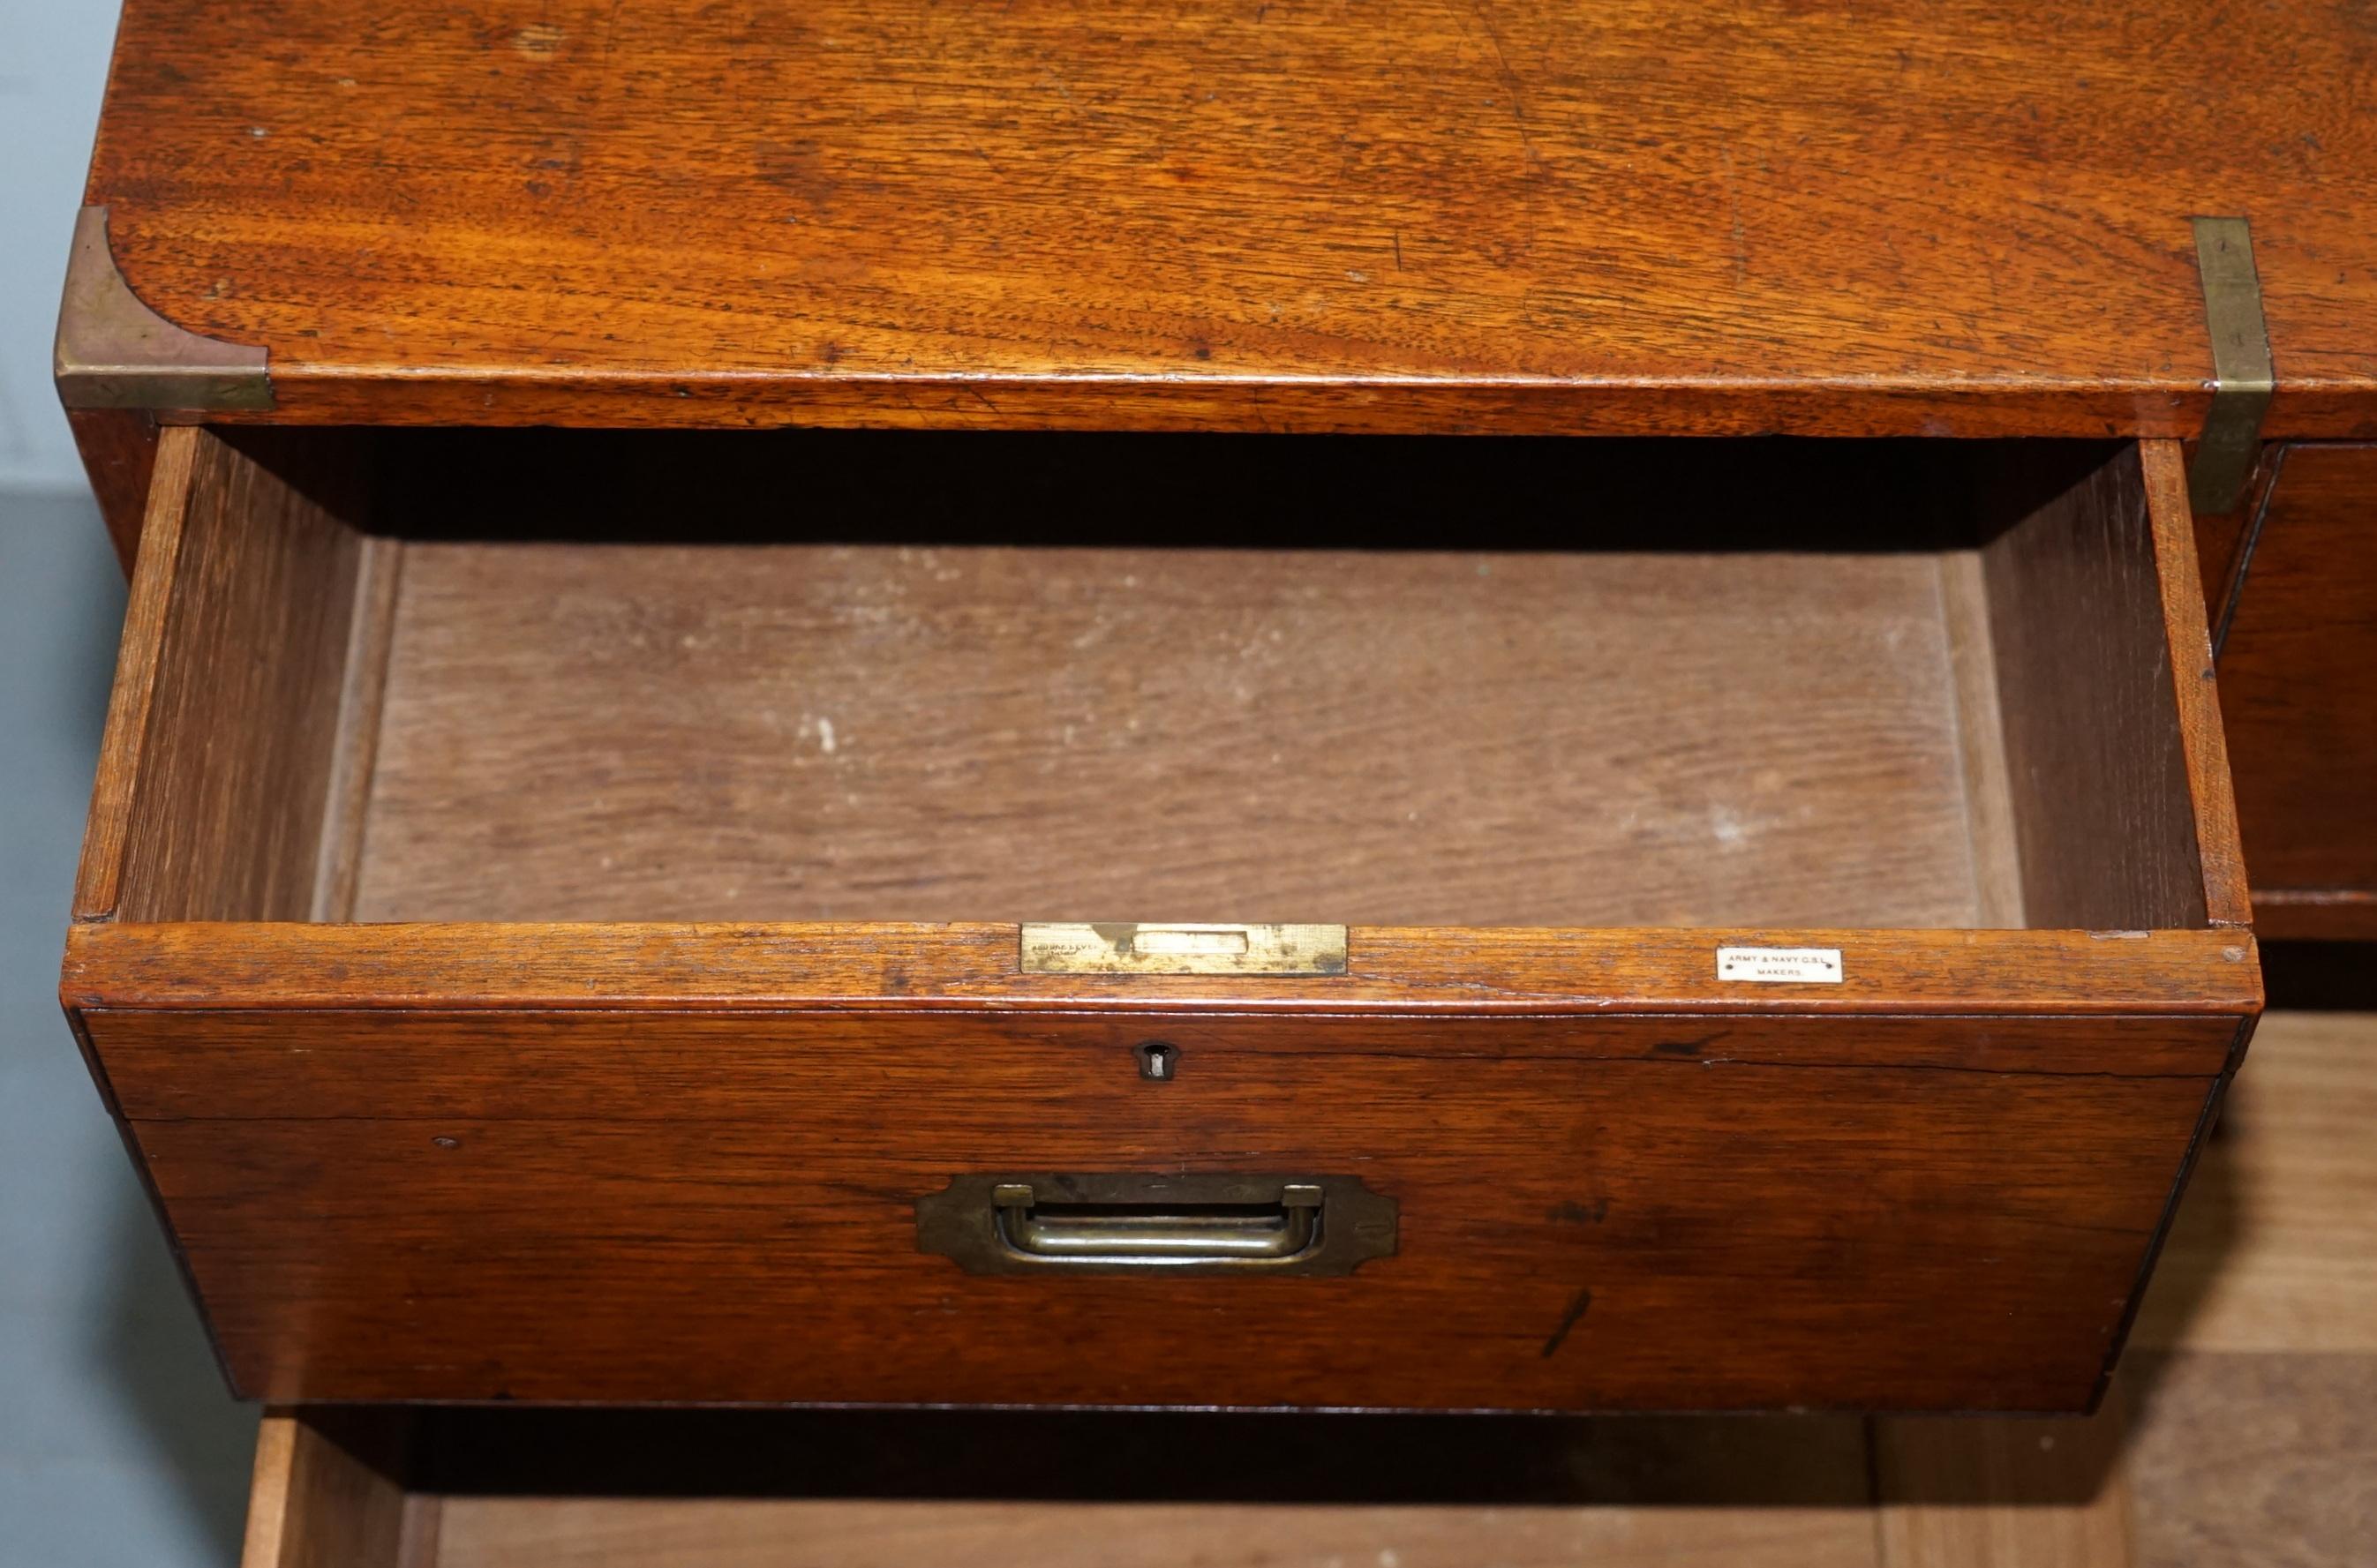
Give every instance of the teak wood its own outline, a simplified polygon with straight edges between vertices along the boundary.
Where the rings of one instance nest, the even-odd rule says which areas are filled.
[[[69,409],[66,413],[96,501],[119,563],[127,577],[131,575],[154,469],[159,432],[157,418],[147,410]]]
[[[408,548],[369,802],[371,846],[354,912],[362,920],[984,920],[1158,909],[1165,918],[1456,926],[1981,924],[1936,554],[1690,556],[1541,550],[1462,552],[1079,546],[659,545],[464,542]],[[549,786],[561,756],[577,776],[563,805]],[[516,634],[523,605],[544,607],[532,642]],[[1829,636],[1806,635],[1810,604],[1827,607]],[[2148,847],[2185,834],[2149,828],[2123,840]]]
[[[1349,550],[1261,477],[1279,451],[1142,438],[1120,458],[1160,491],[1167,464],[1241,464],[1236,531],[1207,548],[1155,552],[1105,533],[1056,540],[993,510],[939,542],[818,539],[794,445],[746,450],[694,529],[658,529],[631,487],[472,501],[472,447],[359,434],[164,432],[62,989],[163,1209],[235,1385],[263,1397],[1614,1408],[2079,1409],[2097,1398],[2180,1184],[2259,1007],[2176,446],[2096,444],[1935,457],[1855,447],[1735,447],[1717,490],[1644,474],[1564,545],[1494,521],[1536,505],[1523,488],[1480,495],[1462,550],[1417,525]],[[958,1173],[1250,1170],[1358,1178],[1401,1205],[1397,1251],[1340,1278],[978,1277],[916,1248],[914,1202]],[[1235,918],[1230,888],[1354,924],[1345,974],[1301,978],[1023,973],[1015,918],[1157,913],[1012,907],[1097,895]],[[1778,552],[1712,504],[1818,466],[1869,461],[1910,481],[1847,489],[1809,549]],[[1717,945],[1838,948],[1839,984],[1723,983]],[[1704,464],[1681,447],[1558,445],[1552,462],[1627,466]],[[1384,491],[1414,457],[1391,444],[1335,453]],[[1132,1047],[1158,1038],[1177,1051],[1175,1081],[1141,1080]],[[895,465],[950,436],[856,437]],[[1106,737],[1061,778],[1066,722]],[[1115,834],[1067,836],[1102,796]]]
[[[1598,1420],[979,1412],[315,1410],[269,1413],[260,1437],[246,1568],[290,1568],[330,1549],[344,1562],[462,1568],[532,1561],[591,1568],[870,1568],[926,1559],[976,1563],[1322,1564],[1385,1553],[1406,1564],[1747,1562],[1866,1568],[2206,1568],[2354,1562],[2367,1538],[2377,1435],[2377,1341],[2368,1236],[2377,1154],[2363,1131],[2377,1103],[2371,1014],[2289,1013],[2268,1017],[2191,1192],[2114,1394],[2091,1420],[1631,1418]]]
[[[2222,4],[1753,6],[1690,2],[1333,6],[1052,0],[999,7],[854,0],[762,8],[567,0],[512,17],[426,3],[261,6],[221,0],[129,0],[86,198],[109,212],[116,263],[141,301],[190,333],[268,350],[270,409],[233,416],[309,423],[841,424],[1166,429],[2194,435],[2213,376],[2189,219],[2228,213],[2251,219],[2278,377],[2271,434],[2334,437],[2377,433],[2377,244],[2365,221],[2377,137],[2359,100],[2375,46],[2356,0],[2292,0],[2246,15]]]
[[[2221,670],[2258,924],[2272,936],[2377,938],[2377,445],[2287,445],[2273,465],[2272,483],[2242,541],[2224,617]]]

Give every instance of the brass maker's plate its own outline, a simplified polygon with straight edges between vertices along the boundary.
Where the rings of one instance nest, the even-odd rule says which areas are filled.
[[[1034,922],[1021,927],[1021,967],[1024,973],[1071,974],[1342,976],[1347,969],[1347,928],[1340,924],[1230,924],[1124,922]]]

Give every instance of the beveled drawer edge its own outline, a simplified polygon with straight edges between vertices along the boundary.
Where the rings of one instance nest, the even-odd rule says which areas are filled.
[[[1017,968],[1015,924],[530,924],[327,925],[294,922],[90,922],[69,930],[60,995],[69,1010],[463,1009],[1174,1013],[1212,1008],[1287,1014],[1589,1015],[1638,1011],[1735,1014],[2257,1014],[2262,1004],[2257,949],[2251,932],[2219,928],[2112,932],[2013,930],[1865,931],[1680,929],[1351,928],[1347,974],[1321,978],[1025,974]],[[1845,973],[1840,983],[1759,984],[1719,980],[1717,949],[1738,944],[1842,950]]]
[[[2250,928],[2252,919],[2233,789],[2218,702],[2214,652],[2211,645],[2181,444],[2174,440],[2147,440],[2140,443],[2176,704],[2197,839],[2207,917],[2215,927]]]
[[[202,434],[192,427],[175,427],[160,432],[138,553],[134,565],[71,909],[76,922],[113,920],[121,901],[135,794],[143,771],[144,746],[158,681],[160,646],[173,600],[183,528]]]

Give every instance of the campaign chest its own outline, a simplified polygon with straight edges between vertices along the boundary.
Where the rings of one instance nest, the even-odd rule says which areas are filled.
[[[62,992],[240,1392],[273,1401],[1118,1405],[1412,1408],[2077,1410],[2095,1399],[2262,998],[2213,648],[2264,661],[2255,579],[2233,567],[2280,449],[2299,477],[2377,427],[2377,244],[2354,205],[2372,138],[2345,84],[2366,33],[2318,5],[2208,59],[2164,46],[2145,7],[1805,9],[1123,6],[278,9],[141,0],[127,5],[60,337],[60,382],[135,582]],[[2258,699],[2242,778],[2268,778],[2301,726]],[[2259,141],[2192,107],[2240,73],[2258,83]],[[2280,36],[2334,46],[2334,67],[2282,68]]]

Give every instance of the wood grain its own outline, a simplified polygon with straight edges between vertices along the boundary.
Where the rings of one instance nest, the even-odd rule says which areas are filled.
[[[2377,894],[2377,819],[2370,809],[2377,773],[2377,445],[2292,447],[2253,540],[2220,662],[2236,773],[2236,791],[2256,895],[2270,894],[2269,919],[2292,935],[2366,935],[2377,927],[2353,897]]]
[[[375,1014],[85,1013],[240,1382],[276,1397],[574,1397],[1607,1406],[1986,1404],[2022,1387],[1996,1365],[1968,1384],[1928,1343],[1932,1325],[1960,1323],[1971,1355],[2025,1366],[2101,1364],[2165,1210],[2182,1151],[2239,1036],[2235,1019],[1255,1017],[1243,1011],[1164,1016],[1180,1076],[1151,1090],[1131,1054],[1152,1023],[1116,1016],[404,1012]],[[1152,1384],[1129,1346],[1227,1333],[1205,1317],[1167,1328],[1126,1282],[1090,1283],[1081,1307],[1126,1336],[1081,1371],[1009,1356],[988,1383],[964,1351],[971,1311],[1005,1312],[1016,1282],[925,1278],[914,1255],[913,1199],[979,1168],[1133,1170],[1161,1168],[1351,1171],[1404,1200],[1417,1296],[1390,1277],[1253,1303],[1274,1330],[1307,1304],[1335,1352],[1308,1384],[1272,1384],[1282,1359],[1166,1351]],[[829,1299],[882,1345],[904,1313],[922,1313],[896,1376],[872,1359],[839,1384],[781,1341]],[[1572,1270],[1561,1256],[1633,1221],[1607,1182],[1641,1163],[1643,1250]],[[1583,1306],[1615,1384],[1544,1382]],[[1996,1150],[2027,1117],[2052,1125],[2069,1158],[2006,1162]],[[590,1289],[645,1326],[622,1341],[584,1322]],[[1497,1314],[1537,1294],[1538,1337],[1528,1341]],[[1704,1331],[1734,1347],[1715,1372],[1680,1339]],[[853,1331],[838,1320],[794,1337],[824,1351]],[[1205,1291],[1179,1310],[1229,1313],[1236,1296]],[[2088,1399],[2069,1385],[2029,1396],[2044,1408]],[[1431,1223],[1443,1228],[1439,1265],[1415,1251]],[[1829,1326],[1800,1341],[1788,1325],[1800,1310]],[[536,1301],[569,1301],[561,1324],[540,1320]],[[1705,1124],[1668,1125],[1668,1095]],[[1365,1110],[1318,1111],[1352,1087]],[[1062,1289],[1033,1313],[1068,1311]]]
[[[1126,1052],[967,1034],[954,1047],[776,1053],[790,1093],[728,1106],[604,1051],[605,1024],[592,1017],[561,1038],[609,1105],[591,1115],[573,1084],[547,1107],[458,1102],[431,1080],[363,1115],[295,1082],[276,1117],[133,1122],[241,1391],[272,1399],[482,1399],[1686,1409],[1799,1408],[2073,1410],[2090,1402],[2212,1079],[1774,1064],[1670,1052],[1667,1061],[1444,1054],[1350,1031],[1287,1058],[1238,1043],[1240,1025],[1186,1039],[1177,1082],[1147,1086]],[[916,1250],[913,1202],[964,1170],[1301,1170],[1356,1174],[1402,1204],[1399,1253],[1343,1278],[983,1277]],[[551,1038],[534,1022],[456,1039],[454,1066]]]
[[[2204,908],[2214,927],[2250,926],[2252,915],[2208,625],[2199,612],[2204,596],[2186,500],[2186,473],[2180,442],[2148,441],[2137,445],[2147,493],[2147,516],[2162,624],[2162,642],[2175,705]]]
[[[140,410],[69,409],[67,420],[111,542],[127,578],[132,575],[156,463],[160,427],[152,414]]]
[[[2193,523],[2207,624],[2212,634],[2216,656],[2226,632],[2246,552],[2246,543],[2257,529],[2292,444],[2274,441],[2263,445],[2245,491],[2235,510],[2224,515],[2196,514]],[[2185,443],[2184,447],[2191,462],[2196,444]]]
[[[2254,889],[2253,905],[2256,927],[2276,939],[2377,943],[2377,890]]]
[[[2359,1562],[2377,1533],[2377,1153],[2369,1134],[2377,1111],[2377,1013],[2277,1011],[2267,1016],[2247,1067],[2237,1075],[2142,1313],[2123,1373],[2133,1410],[2129,1461],[2139,1568],[2275,1568]]]
[[[1888,1568],[2121,1568],[2132,1562],[2132,1505],[2122,1451],[2126,1424],[2118,1396],[2092,1416],[2058,1420],[1886,1420],[1873,1423],[1872,1447],[1880,1560]]]
[[[2134,1332],[2140,1347],[2190,1350],[2377,1354],[2377,1018],[2365,1013],[2273,1013],[2257,1032],[2249,1067],[2238,1075],[2170,1238]]]
[[[2140,1369],[2153,1385],[2137,1416],[2130,1463],[2140,1568],[2312,1568],[2365,1562],[2377,1531],[2377,1359],[2368,1355],[2277,1354],[2228,1355],[2182,1352]]]
[[[356,908],[364,921],[1169,919],[1511,926],[1981,924],[1937,561],[1926,552],[1509,552],[792,545],[752,547],[459,543],[407,549]]]
[[[1614,1568],[1680,1568],[1754,1562],[1763,1568],[1866,1568],[1875,1562],[1871,1524],[1862,1508],[1760,1509],[1711,1506],[1667,1510],[1368,1505],[951,1503],[506,1497],[449,1502],[440,1568],[493,1568],[532,1560],[556,1568],[635,1568],[664,1562],[687,1568],[881,1568],[927,1562],[1065,1568],[1340,1568],[1348,1562],[1402,1564],[1402,1568],[1562,1568],[1583,1561]]]
[[[261,1420],[241,1568],[427,1568],[435,1558],[407,1548],[407,1524],[424,1516],[424,1502],[409,1494],[400,1475],[393,1478],[340,1444],[329,1430],[356,1427],[352,1420],[318,1422],[283,1411],[271,1411]],[[383,1420],[368,1423],[373,1434],[395,1430],[400,1423]]]
[[[985,7],[836,0],[788,9],[563,0],[519,18],[436,6],[261,7],[221,0],[134,0],[125,17],[87,200],[104,203],[131,287],[184,327],[270,349],[278,419],[322,422],[855,422],[974,425],[2190,434],[2201,422],[2210,371],[2188,216],[2251,214],[2278,374],[2274,434],[2369,433],[2377,259],[2359,198],[2377,169],[2377,135],[2356,98],[2372,47],[2356,5],[2293,0],[2247,24],[2216,0],[2170,6],[1887,3],[1848,10],[1640,1],[1451,7],[1399,0],[1363,12],[1211,1]],[[2250,137],[2219,106],[2252,101]]]
[[[2132,446],[2097,456],[2042,446],[1989,476],[2001,491],[1993,505],[2020,519],[1984,548],[1994,652],[2027,920],[2036,925],[2106,929],[2201,925],[2207,920],[2207,876],[2189,778],[2190,748],[2172,686],[2174,620],[2168,620],[2157,555],[2179,552],[2168,573],[2192,568],[2183,490],[2175,517]],[[2200,600],[2184,607],[2202,638]],[[2161,452],[2155,471],[2160,475],[2171,454]]]
[[[78,918],[304,920],[310,913],[360,555],[359,537],[328,510],[350,484],[332,447],[317,441],[263,443],[285,471],[209,433],[167,434],[130,608],[76,906]]]
[[[395,1013],[85,1013],[85,1025],[105,1050],[124,1113],[137,1120],[363,1117],[400,1106],[409,1113],[635,1120],[758,1113],[791,1118],[832,1103],[861,1063],[878,1061],[927,1080],[937,1065],[961,1060],[990,1080],[1024,1081],[1043,1073],[1136,1077],[1129,1051],[1157,1023],[1105,1014],[928,1013],[676,1015],[657,1011],[532,1012],[409,1009]],[[1562,1072],[1585,1064],[1806,1069],[1904,1068],[1950,1073],[2158,1081],[2215,1075],[2234,1048],[2237,1020],[2217,1018],[1877,1018],[1645,1016],[1515,1019],[1450,1016],[1260,1016],[1232,1010],[1166,1014],[1159,1024],[1185,1072],[1329,1074],[1332,1063],[1374,1051],[1464,1064],[1484,1062]]]
[[[1297,493],[1161,552],[1112,535],[951,541],[781,539],[767,510],[825,494],[726,468],[674,541],[628,489],[581,510],[586,477],[532,464],[489,490],[447,470],[448,516],[399,441],[325,481],[334,441],[282,449],[256,434],[172,438],[157,548],[145,548],[90,886],[61,989],[165,1206],[234,1379],[271,1399],[473,1399],[1670,1408],[2075,1409],[2095,1397],[2204,1115],[2260,1003],[2252,939],[2159,892],[2195,874],[2187,793],[2124,818],[2132,775],[2063,777],[2143,840],[2109,854],[2108,931],[2014,930],[2007,820],[2065,810],[2053,791],[1999,783],[1995,719],[2023,711],[1980,602],[2027,588],[1956,553],[1954,506],[1879,455],[1856,489],[1778,502],[1775,515],[1841,514],[1800,552],[1766,549],[1766,517],[1695,503],[1835,460],[1756,448],[1715,489],[1647,475],[1606,494],[1579,552],[1561,513],[1482,518],[1463,551],[1344,548],[1359,512],[1267,539]],[[1404,1251],[1343,1281],[985,1280],[914,1249],[914,1200],[983,1168],[1354,1173],[1404,1204]],[[1307,979],[1022,975],[1013,923],[653,921],[742,879],[778,914],[1093,897],[1274,898],[1308,897],[1447,923],[1354,926],[1345,975]],[[2048,719],[2081,734],[2109,714],[2181,754],[2163,603],[2145,505],[2056,507],[2060,493],[1971,520],[2026,540],[2024,560],[2125,629],[2105,672],[2047,689]],[[1842,984],[1741,987],[1714,978],[1716,946],[1837,946]],[[1122,742],[1069,776],[1049,746],[1054,689]],[[2136,470],[2125,448],[2058,452],[2083,493]],[[1180,1079],[1150,1088],[1129,1050],[1157,1028],[1179,1053]],[[749,726],[775,703],[812,722],[784,752]],[[1650,490],[1695,518],[1690,539],[1654,545]],[[1781,802],[1773,826],[1723,818],[1744,784]],[[1266,792],[1247,754],[1295,755],[1296,788]],[[1663,927],[1465,923],[1661,919]],[[2125,853],[2171,874],[2123,884]],[[349,911],[429,922],[308,923]]]
[[[131,569],[125,622],[95,774],[92,798],[78,872],[72,915],[78,922],[111,919],[123,898],[125,862],[138,786],[150,759],[145,746],[161,677],[159,668],[168,615],[182,591],[177,580],[195,469],[209,437],[194,428],[173,428],[161,432],[147,503],[148,517],[137,553],[123,555]]]
[[[2218,1264],[2261,1332],[2226,1348],[2156,1348],[2150,1308],[2108,1409],[2087,1420],[1877,1422],[1870,1475],[1861,1422],[1823,1418],[1561,1420],[1412,1417],[1139,1416],[1106,1413],[439,1409],[427,1420],[411,1495],[447,1519],[438,1562],[552,1562],[618,1568],[663,1562],[729,1565],[934,1559],[1034,1563],[1152,1540],[1161,1561],[1366,1561],[1387,1550],[1408,1562],[1531,1562],[1551,1550],[1612,1562],[1802,1562],[1957,1568],[2074,1562],[2095,1568],[2237,1568],[2350,1562],[2373,1529],[2371,1355],[2315,1351],[2338,1309],[2377,1318],[2377,1289],[2304,1272],[2252,1239],[2291,1218],[2291,1201],[2243,1218]],[[2223,1141],[2297,1158],[2303,1182],[2344,1193],[2347,1205],[2298,1228],[2347,1265],[2358,1259],[2347,1166],[2362,1159],[2372,1017],[2277,1013],[2233,1095]],[[2228,1158],[2216,1145],[2180,1226],[2189,1234]],[[255,1507],[278,1516],[281,1494],[259,1485]]]
[[[2022,928],[2025,923],[2014,803],[2005,752],[2005,730],[1991,638],[1986,570],[1978,550],[1945,552],[1940,559],[1940,584],[1963,766],[1965,813],[1970,835],[1978,925]]]
[[[1296,978],[1021,973],[1017,926],[624,924],[321,926],[220,922],[129,924],[87,923],[69,931],[60,993],[69,1010],[367,1008],[739,1009],[1095,1011],[1129,1016],[1224,1007],[1252,1013],[1587,1015],[1642,1011],[1739,1015],[2200,1015],[2228,1032],[2262,1006],[2256,945],[2235,932],[1845,932],[1819,928],[1594,931],[1353,927],[1345,975]],[[1840,983],[1743,985],[1714,980],[1718,944],[1837,947],[1845,956]]]
[[[336,725],[328,761],[310,919],[321,922],[347,922],[355,920],[367,807],[375,770],[403,550],[396,540],[375,536],[361,540]]]

